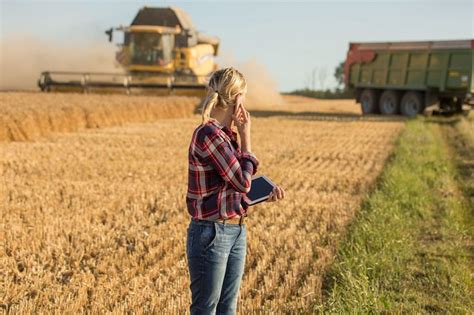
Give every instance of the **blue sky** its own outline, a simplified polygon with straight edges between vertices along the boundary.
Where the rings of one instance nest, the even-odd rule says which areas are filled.
[[[334,67],[345,58],[349,41],[380,41],[458,39],[474,38],[474,1],[304,1],[114,1],[20,1],[0,0],[1,19],[0,40],[12,34],[29,34],[41,39],[58,41],[66,46],[71,39],[76,43],[100,42],[110,46],[103,31],[109,27],[129,24],[141,6],[179,6],[189,13],[198,30],[221,37],[221,50],[239,61],[256,60],[267,68],[282,92],[303,87],[312,68],[325,69],[327,76],[325,87],[333,87],[335,82],[332,78]],[[5,44],[2,49],[8,49]]]

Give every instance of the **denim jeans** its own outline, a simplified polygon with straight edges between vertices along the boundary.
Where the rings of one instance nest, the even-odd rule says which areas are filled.
[[[208,221],[196,221],[191,219],[187,231],[186,252],[190,276],[190,286],[192,297],[190,308],[190,314],[236,314],[238,296],[245,265],[246,251],[246,224],[226,224]]]

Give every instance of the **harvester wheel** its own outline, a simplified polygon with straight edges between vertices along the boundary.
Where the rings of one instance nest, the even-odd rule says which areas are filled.
[[[401,113],[405,116],[410,117],[414,117],[418,114],[422,112],[424,109],[422,94],[418,92],[412,91],[407,91],[403,96],[401,102]]]
[[[364,114],[369,114],[376,113],[377,111],[377,94],[374,90],[370,89],[364,89],[361,94],[360,96],[360,100],[362,112]]]
[[[389,90],[385,90],[380,97],[379,106],[380,113],[384,115],[395,115],[399,113],[400,101],[400,96],[398,92],[397,91]]]

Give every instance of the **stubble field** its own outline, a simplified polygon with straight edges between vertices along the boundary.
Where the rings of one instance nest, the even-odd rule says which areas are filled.
[[[70,133],[51,133],[34,141],[0,142],[0,215],[2,219],[0,234],[0,309],[23,313],[42,312],[75,313],[85,311],[96,313],[133,311],[138,314],[151,312],[173,314],[186,312],[190,302],[189,277],[185,253],[186,230],[189,220],[185,202],[187,183],[187,151],[192,132],[201,120],[198,115],[185,118],[169,118],[147,123],[127,123],[121,126],[95,129],[80,129]],[[285,189],[287,197],[282,202],[258,205],[249,209],[247,261],[238,306],[239,313],[304,311],[309,304],[320,299],[324,270],[332,260],[339,241],[365,194],[382,169],[404,124],[403,120],[359,117],[359,110],[352,101],[317,101],[296,97],[285,97],[286,103],[276,108],[255,108],[251,113],[253,150],[261,162],[258,174],[266,174]]]

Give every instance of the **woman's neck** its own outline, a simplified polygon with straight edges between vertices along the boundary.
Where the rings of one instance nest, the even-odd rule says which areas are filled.
[[[230,113],[227,111],[220,110],[216,110],[211,113],[210,117],[216,119],[221,125],[226,126],[230,129],[231,128],[232,120],[231,113]]]

